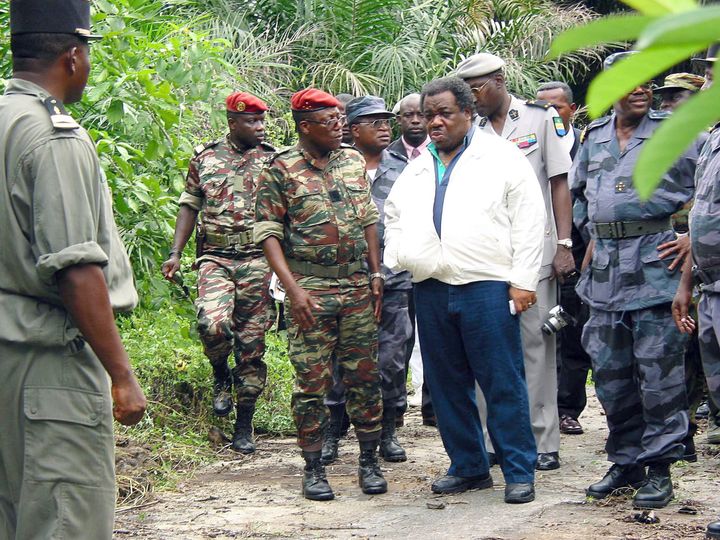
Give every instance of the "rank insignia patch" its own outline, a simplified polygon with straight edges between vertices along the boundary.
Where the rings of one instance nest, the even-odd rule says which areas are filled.
[[[516,144],[518,148],[523,149],[528,148],[533,145],[537,143],[537,137],[535,133],[532,133],[527,135],[513,139],[510,141]]]
[[[555,130],[558,136],[562,137],[566,135],[567,131],[562,120],[559,116],[555,116],[554,118],[553,116],[553,122]]]
[[[517,110],[515,109],[511,109],[509,112],[509,116],[513,121],[518,119],[519,118],[519,114]]]

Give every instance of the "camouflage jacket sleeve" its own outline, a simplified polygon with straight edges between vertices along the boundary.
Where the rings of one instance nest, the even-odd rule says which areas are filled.
[[[181,195],[179,201],[180,205],[186,205],[197,211],[200,211],[202,207],[203,193],[200,186],[200,178],[198,168],[198,158],[197,156],[190,160],[185,185],[185,190]]]
[[[287,211],[287,202],[284,192],[284,181],[282,172],[279,167],[271,162],[263,168],[258,180],[255,209],[255,222],[253,228],[254,243],[260,244],[270,236],[274,236],[280,240],[284,239],[284,221]]]

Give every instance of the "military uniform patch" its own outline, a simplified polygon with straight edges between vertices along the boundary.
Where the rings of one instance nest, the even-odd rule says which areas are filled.
[[[479,124],[478,124],[481,128],[486,126],[488,120],[487,117],[484,117],[480,119]]]
[[[58,99],[51,96],[42,102],[50,114],[51,121],[54,128],[62,130],[76,129],[80,127],[74,119],[68,114],[63,105]]]
[[[528,148],[533,145],[537,143],[537,135],[534,133],[533,133],[520,137],[512,139],[511,138],[511,142],[515,143],[519,149],[523,149]]]
[[[562,120],[563,119],[558,116],[554,116],[553,119],[553,124],[557,135],[561,137],[565,136],[567,133],[567,131]]]
[[[509,117],[513,120],[517,120],[519,117],[519,112],[515,109],[510,109],[508,115],[509,113]]]

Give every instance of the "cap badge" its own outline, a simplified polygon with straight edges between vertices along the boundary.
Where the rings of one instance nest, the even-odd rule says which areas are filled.
[[[238,112],[242,112],[246,109],[246,105],[243,101],[239,101],[236,105],[236,111]]]

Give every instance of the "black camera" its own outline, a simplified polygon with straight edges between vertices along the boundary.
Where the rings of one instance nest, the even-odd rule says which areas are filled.
[[[551,335],[558,332],[563,328],[569,325],[576,325],[577,321],[573,316],[563,309],[561,305],[557,305],[549,311],[548,317],[542,325],[542,332],[547,335]]]

